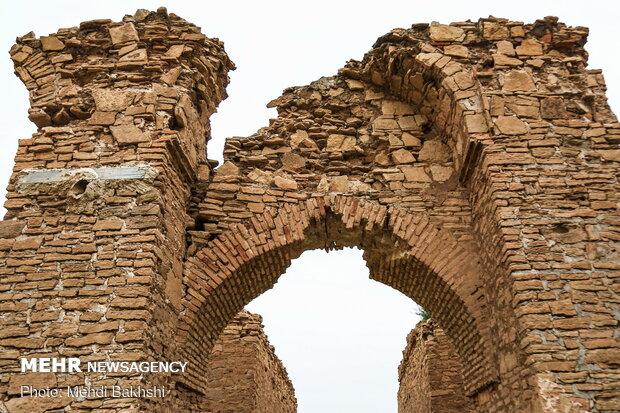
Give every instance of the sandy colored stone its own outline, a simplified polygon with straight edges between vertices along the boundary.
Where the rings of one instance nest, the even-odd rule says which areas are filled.
[[[512,58],[502,54],[493,54],[493,59],[495,66],[522,66],[524,62],[520,60],[515,58]]]
[[[420,151],[419,156],[419,161],[442,162],[446,162],[450,160],[452,154],[450,148],[445,144],[439,141],[425,141]]]
[[[616,366],[620,365],[620,353],[614,348],[610,348],[606,349],[597,349],[589,350],[586,356],[586,363],[595,363],[603,367],[607,367]]]
[[[133,101],[135,96],[134,92],[121,90],[97,89],[93,89],[92,93],[95,103],[96,108],[98,111],[111,112],[119,112],[125,110]]]
[[[113,27],[112,26],[109,30],[112,43],[116,45],[132,41],[138,41],[139,39],[137,31],[133,23],[125,23],[119,26]]]
[[[511,112],[519,117],[526,118],[539,119],[541,115],[539,105],[519,105],[511,103],[505,103],[505,109],[507,109]]]
[[[15,238],[21,233],[24,228],[26,224],[24,222],[18,221],[8,220],[0,221],[0,238]]]
[[[42,413],[56,409],[61,409],[71,403],[71,399],[67,397],[39,397],[27,396],[25,397],[19,397],[13,398],[5,402],[5,406],[9,413]]]
[[[94,125],[114,125],[117,112],[109,112],[95,111],[89,120],[89,124]]]
[[[66,345],[72,347],[80,347],[88,345],[95,344],[103,345],[111,343],[115,334],[103,332],[101,333],[95,333],[86,335],[79,337],[68,338],[64,341]]]
[[[166,56],[174,58],[178,58],[182,55],[185,50],[185,45],[181,44],[175,44],[177,45],[172,45],[165,54]]]
[[[20,337],[29,335],[30,331],[31,330],[27,327],[15,326],[12,326],[4,328],[0,331],[0,338],[16,337]]]
[[[356,194],[365,194],[371,191],[372,191],[372,187],[368,184],[364,182],[362,182],[358,180],[350,180],[352,181],[348,181],[348,190],[353,193]]]
[[[390,158],[388,154],[384,152],[378,152],[374,157],[374,162],[379,165],[384,166],[389,165],[390,163]]]
[[[329,180],[329,189],[327,189],[331,192],[348,192],[349,188],[349,181],[347,177],[348,176],[337,176],[330,179]]]
[[[397,119],[398,126],[401,130],[406,131],[417,131],[421,130],[416,120],[415,116],[400,116],[398,120]]]
[[[470,133],[483,133],[488,131],[487,123],[484,115],[478,114],[473,115],[466,115],[465,118],[467,129]]]
[[[47,51],[58,51],[64,49],[65,47],[64,43],[54,36],[43,36],[39,39],[41,40],[41,44],[42,50]]]
[[[404,164],[411,163],[415,162],[415,158],[411,153],[411,152],[405,149],[400,149],[391,153],[391,156],[395,164]]]
[[[433,22],[430,27],[430,36],[432,40],[437,41],[462,41],[465,36],[463,29],[457,27],[440,24]]]
[[[550,302],[549,304],[552,314],[556,315],[569,316],[573,316],[577,315],[574,304],[569,300],[557,300],[559,301]]]
[[[425,171],[423,167],[411,166],[405,166],[401,168],[404,174],[407,181],[416,182],[431,182],[431,179]]]
[[[532,78],[526,71],[520,70],[512,70],[505,75],[503,89],[510,91],[531,91],[536,90],[536,86]]]
[[[469,50],[467,47],[459,45],[448,45],[444,47],[444,53],[449,56],[452,56],[466,58],[469,56]]]
[[[400,147],[404,146],[403,143],[403,141],[394,135],[390,134],[388,137],[389,145],[392,147]]]
[[[145,142],[149,142],[149,136],[137,127],[133,125],[121,125],[119,126],[111,126],[110,129],[116,141],[120,144],[133,144]]]
[[[616,150],[599,150],[598,152],[601,156],[602,159],[606,161],[611,161],[620,162],[620,149]]]
[[[161,80],[167,84],[171,86],[175,84],[180,75],[182,71],[182,67],[177,67],[173,68],[161,77]]]
[[[148,59],[148,55],[146,50],[144,49],[139,49],[132,52],[126,54],[119,59],[120,62],[146,62]]]
[[[461,71],[461,72],[455,74],[453,78],[455,82],[459,87],[459,88],[463,90],[468,89],[474,86],[475,82],[473,77],[471,73]]]
[[[516,53],[520,56],[538,56],[543,54],[543,49],[542,44],[535,39],[526,39],[521,42],[521,44],[515,48]]]
[[[272,180],[273,178],[271,173],[265,172],[257,168],[255,168],[248,174],[248,178],[253,181],[263,184],[269,184]]]
[[[352,136],[343,135],[339,134],[333,134],[328,137],[326,151],[330,152],[337,151],[349,151],[354,149],[356,139]]]
[[[99,231],[120,230],[123,226],[123,221],[118,219],[101,219],[103,220],[98,220],[94,225],[92,230]]]
[[[17,239],[13,245],[13,250],[17,251],[20,250],[29,250],[38,249],[41,245],[44,237],[28,237],[21,239]]]
[[[503,41],[498,41],[496,44],[498,53],[501,54],[508,56],[513,56],[516,54],[513,43],[509,41],[501,40]]]
[[[11,249],[15,241],[12,239],[4,239],[0,238],[0,251],[7,251]]]
[[[78,325],[71,323],[51,323],[49,327],[42,334],[42,336],[47,337],[60,337],[64,338],[72,336],[78,332]]]
[[[16,395],[20,394],[21,386],[31,386],[36,389],[50,388],[54,388],[58,385],[55,373],[38,373],[25,373],[12,376],[9,383],[8,394],[11,395]]]
[[[233,163],[229,161],[225,161],[222,165],[218,167],[215,171],[218,175],[225,176],[236,176],[240,174],[240,170],[238,166]]]
[[[279,176],[275,176],[274,178],[274,182],[275,186],[282,189],[291,190],[295,190],[299,187],[298,186],[296,181],[292,179]]]
[[[559,97],[547,97],[542,100],[540,110],[541,114],[544,119],[558,119],[566,117],[566,106],[563,98]]]
[[[505,26],[498,23],[492,22],[483,22],[483,35],[486,39],[493,40],[502,40],[508,38],[510,35],[509,29]]]
[[[389,116],[382,116],[374,120],[373,124],[373,128],[376,130],[394,130],[399,129],[399,125],[396,119],[393,118]]]
[[[304,142],[309,141],[309,137],[308,133],[304,130],[296,130],[290,137],[291,146],[294,148],[297,148],[304,145]]]
[[[363,83],[357,80],[353,79],[345,79],[346,83],[350,90],[362,90],[365,88],[364,87]]]
[[[383,100],[381,108],[382,108],[382,113],[386,115],[411,115],[415,113],[415,111],[413,107],[405,102],[390,100]]]
[[[499,131],[504,134],[511,135],[516,135],[523,134],[527,133],[527,128],[524,122],[515,116],[499,116],[494,122]]]
[[[431,165],[430,168],[432,179],[435,181],[443,182],[449,179],[453,173],[453,168],[439,165]]]
[[[421,144],[421,140],[417,137],[409,133],[405,132],[402,135],[402,141],[404,146],[409,147],[420,147],[422,143]]]
[[[305,167],[306,163],[306,159],[300,155],[290,152],[282,155],[282,164],[284,169],[292,171],[296,171]]]
[[[41,127],[50,126],[52,125],[52,120],[50,116],[46,113],[42,111],[31,111],[28,117],[37,127]]]

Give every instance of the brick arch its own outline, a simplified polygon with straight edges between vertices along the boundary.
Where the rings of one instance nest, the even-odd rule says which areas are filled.
[[[268,107],[277,107],[279,112],[300,106],[320,109],[330,105],[323,102],[308,102],[296,95],[304,96],[330,82],[356,80],[362,81],[364,91],[379,90],[385,99],[408,105],[418,113],[429,117],[428,125],[441,142],[449,146],[451,155],[447,162],[438,162],[434,159],[428,160],[426,166],[439,165],[446,166],[453,171],[449,179],[437,181],[432,177],[433,185],[427,190],[414,189],[400,192],[386,187],[398,204],[408,195],[415,194],[430,199],[434,197],[443,200],[446,196],[468,199],[471,176],[485,145],[491,142],[494,133],[489,112],[484,106],[483,91],[476,75],[475,59],[456,59],[444,53],[443,48],[431,39],[424,40],[408,38],[403,29],[396,29],[379,39],[361,61],[352,60],[333,77],[326,81],[322,78],[307,86],[286,89],[282,96],[269,103]],[[281,115],[277,120],[282,120],[282,128],[271,125],[263,131],[244,139],[251,140],[251,147],[269,148],[270,142],[264,142],[274,135],[283,138],[283,146],[302,157],[307,156],[294,147],[291,134],[298,127]],[[235,197],[236,185],[227,186],[229,169],[220,172],[216,168],[214,177],[207,188],[204,202],[206,206],[214,199],[210,192],[228,193],[232,206],[246,212],[251,209],[248,202]],[[237,137],[227,139],[224,154],[225,161],[234,165],[247,177],[257,161],[251,152],[238,148],[245,145]],[[218,234],[227,230],[228,225],[243,221],[239,214],[213,214],[208,209],[199,212],[201,224],[206,224],[211,234]],[[367,196],[371,199],[378,199],[377,191],[362,187],[343,189],[323,188],[319,185],[305,189],[314,192],[337,192],[345,194]],[[377,174],[382,168],[403,166],[393,162],[379,166],[367,159],[362,162]],[[269,171],[285,169],[278,155],[275,163],[260,164],[260,169]],[[428,214],[438,218],[442,214],[432,210],[434,206],[443,202],[435,199],[433,207],[424,206]],[[246,179],[240,181],[244,185],[262,187],[264,182]],[[371,130],[374,126],[375,118],[363,125]],[[337,169],[340,176],[348,176],[356,174]],[[426,181],[415,175],[411,180],[417,183]],[[456,188],[462,192],[457,195],[448,192]],[[328,151],[329,141],[321,150]],[[311,170],[316,175],[326,171]],[[337,107],[343,102],[336,102],[333,106]],[[296,184],[304,185],[303,179]],[[277,207],[274,202],[269,206]]]
[[[461,247],[450,232],[435,224],[424,214],[416,214],[393,207],[386,207],[372,201],[340,195],[313,197],[296,204],[286,204],[280,209],[268,209],[232,227],[214,239],[187,261],[184,276],[185,293],[182,305],[182,319],[179,332],[182,351],[192,367],[189,375],[182,378],[192,387],[202,389],[200,362],[224,327],[246,304],[273,286],[295,258],[305,251],[318,248],[335,249],[353,246],[362,247],[372,278],[391,286],[420,303],[432,313],[435,320],[447,331],[465,365],[466,389],[470,394],[495,380],[496,370],[488,351],[488,342],[484,310],[484,297],[478,281],[480,271],[475,253]]]

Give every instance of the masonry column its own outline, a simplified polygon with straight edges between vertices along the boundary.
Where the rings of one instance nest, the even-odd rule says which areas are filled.
[[[449,340],[442,329],[436,326],[433,321],[426,321],[418,324],[409,334],[407,338],[407,343],[399,369],[398,412],[403,413],[464,413],[480,411],[475,405],[475,401],[466,396],[462,377],[463,366]]]
[[[166,374],[40,373],[20,373],[20,357],[78,357],[83,361],[172,361],[176,351],[173,338],[181,293],[182,262],[185,254],[185,231],[193,225],[188,210],[194,185],[209,174],[205,143],[210,135],[208,118],[226,95],[227,71],[234,68],[219,40],[206,38],[197,27],[162,9],[155,12],[140,10],[118,23],[107,20],[91,21],[39,39],[31,33],[20,38],[10,52],[16,72],[30,92],[29,117],[39,128],[32,138],[20,140],[13,174],[9,182],[5,220],[0,222],[0,399],[10,413],[42,411],[71,405],[71,409],[99,409],[128,412],[164,404],[165,400],[102,396],[88,397],[30,397],[19,392],[23,384],[39,388],[65,388],[69,386],[169,386],[170,379]]]

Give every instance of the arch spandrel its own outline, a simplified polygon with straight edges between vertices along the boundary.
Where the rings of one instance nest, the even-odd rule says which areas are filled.
[[[333,195],[314,198],[276,210],[268,209],[241,223],[235,225],[211,241],[188,261],[184,278],[188,299],[183,302],[183,322],[180,332],[188,360],[200,360],[199,354],[209,351],[211,343],[230,319],[249,302],[272,287],[294,258],[311,249],[340,249],[344,247],[358,247],[365,250],[364,257],[370,270],[370,277],[391,286],[425,306],[448,332],[467,368],[466,376],[470,377],[467,389],[470,393],[494,381],[496,369],[488,352],[489,344],[488,330],[483,311],[485,305],[481,287],[476,281],[480,270],[475,254],[460,247],[452,234],[444,229],[438,229],[427,217],[362,199],[351,197]],[[200,387],[198,373],[193,376],[193,386]],[[205,368],[195,363],[193,369]]]

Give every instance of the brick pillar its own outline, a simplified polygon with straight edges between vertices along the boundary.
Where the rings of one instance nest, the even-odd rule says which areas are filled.
[[[581,27],[567,27],[551,16],[527,26],[512,25],[508,32],[503,22],[493,19],[481,21],[483,36],[497,45],[493,69],[478,74],[484,102],[492,123],[491,135],[481,141],[480,155],[471,175],[474,223],[489,262],[495,261],[498,274],[505,273],[510,277],[498,277],[490,283],[493,301],[513,306],[517,322],[513,328],[507,317],[500,320],[500,334],[522,347],[524,358],[507,355],[499,359],[500,371],[507,379],[517,371],[527,380],[527,389],[521,392],[522,401],[534,396],[528,409],[533,412],[605,412],[620,409],[617,396],[619,356],[617,279],[620,262],[618,225],[620,206],[618,173],[620,125],[607,104],[604,80],[599,70],[586,70],[588,53],[583,49],[589,29]]]
[[[170,379],[164,375],[45,374],[19,374],[19,357],[80,357],[82,362],[100,360],[173,360],[176,351],[173,338],[181,292],[182,261],[186,252],[185,231],[193,222],[187,212],[193,185],[200,179],[207,179],[209,171],[205,146],[210,134],[208,118],[226,95],[227,71],[234,68],[219,40],[206,38],[198,28],[161,8],[156,12],[141,10],[117,23],[109,20],[95,20],[38,39],[32,33],[19,38],[10,53],[17,73],[30,92],[29,117],[39,128],[32,138],[20,140],[5,206],[9,212],[0,224],[0,339],[1,368],[0,396],[10,413],[68,407],[79,409],[104,408],[108,411],[132,411],[143,404],[137,398],[105,399],[40,398],[20,397],[19,386],[25,384],[41,387],[63,388],[68,385],[168,385]]]
[[[214,345],[207,362],[208,368],[205,372],[207,383],[205,403],[202,407],[204,412],[267,413],[293,413],[298,410],[293,386],[284,367],[269,342],[262,328],[262,316],[242,311],[225,327]]]
[[[403,359],[399,367],[399,376],[398,409],[399,413],[464,413],[478,411],[474,406],[474,402],[465,395],[462,372],[463,367],[447,336],[441,328],[436,327],[432,320],[418,324],[410,333],[407,338],[407,345],[403,353]]]
[[[471,215],[471,235],[477,244],[482,268],[480,292],[488,325],[484,327],[499,372],[497,384],[477,387],[476,399],[482,410],[544,412],[606,412],[620,409],[617,396],[619,356],[618,271],[620,267],[620,182],[618,178],[620,125],[607,103],[605,83],[601,71],[587,69],[587,27],[568,27],[553,16],[528,24],[490,17],[476,22],[416,25],[409,29],[397,29],[379,39],[374,48],[360,63],[350,62],[344,73],[373,83],[414,104],[421,104],[454,151],[460,183],[468,192]]]

